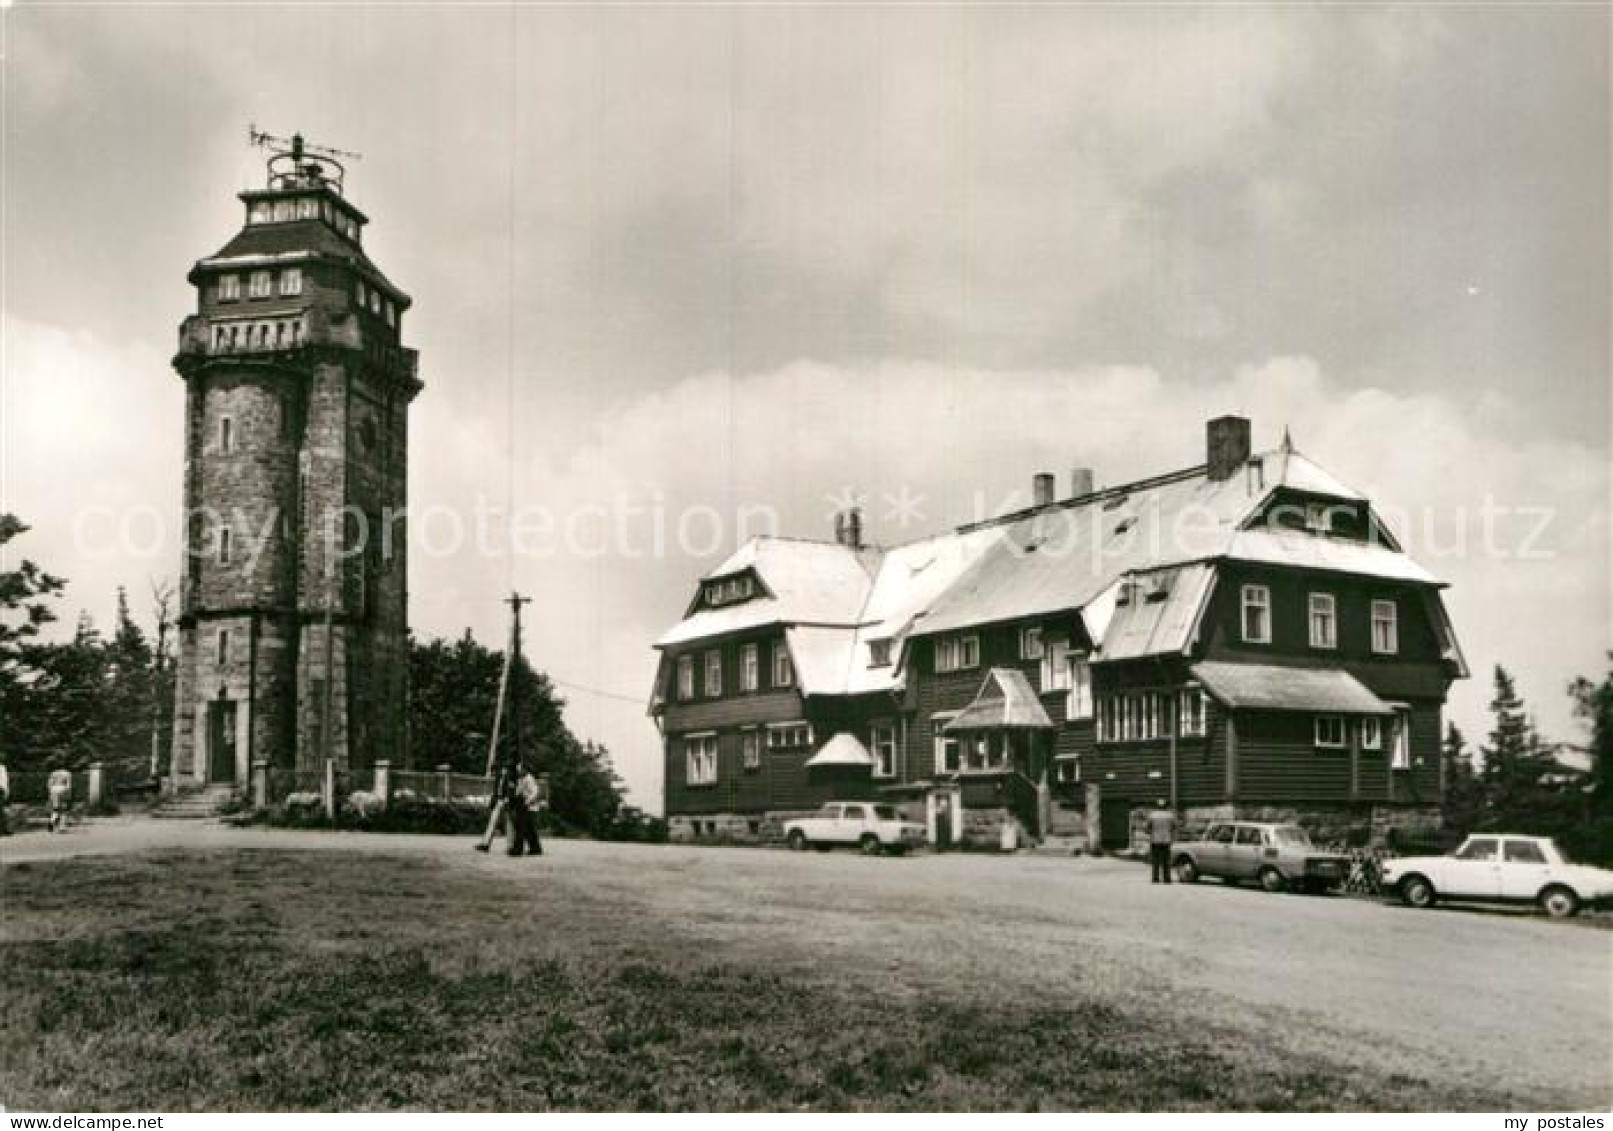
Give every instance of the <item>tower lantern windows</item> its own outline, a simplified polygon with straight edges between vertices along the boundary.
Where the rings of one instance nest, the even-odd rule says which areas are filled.
[[[277,222],[289,221],[294,218],[293,201],[281,199],[274,202],[273,207],[273,220]]]
[[[316,218],[317,212],[317,202],[312,198],[302,198],[297,201],[297,219],[309,219]]]
[[[272,219],[272,205],[266,201],[256,201],[250,207],[247,220],[251,224],[269,223]]]

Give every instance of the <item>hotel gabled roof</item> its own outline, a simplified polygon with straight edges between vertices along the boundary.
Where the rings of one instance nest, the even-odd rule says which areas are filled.
[[[1364,496],[1285,443],[1223,479],[1212,479],[1204,465],[1018,512],[892,548],[853,548],[834,542],[771,537],[753,538],[701,580],[753,570],[766,589],[763,595],[731,607],[695,609],[656,642],[662,649],[770,625],[783,626],[804,694],[845,695],[897,689],[903,682],[899,646],[906,638],[1077,611],[1107,660],[1179,652],[1190,643],[1213,587],[1216,561],[1227,560],[1340,572],[1435,587],[1442,583],[1393,544],[1358,542],[1305,531],[1251,526],[1277,492],[1286,490],[1370,506]],[[873,665],[872,642],[892,641],[892,663]],[[1137,600],[1120,600],[1127,584],[1138,585]]]

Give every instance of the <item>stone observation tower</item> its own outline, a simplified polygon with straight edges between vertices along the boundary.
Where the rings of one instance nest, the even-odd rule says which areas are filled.
[[[197,261],[187,278],[197,291],[197,312],[182,321],[174,365],[186,384],[185,471],[186,553],[182,577],[171,785],[247,785],[253,762],[266,762],[277,792],[321,770],[327,757],[346,770],[405,759],[407,667],[405,522],[408,408],[420,388],[416,352],[401,345],[402,318],[411,300],[381,273],[362,250],[365,216],[345,198],[340,152],[254,132],[251,140],[270,149],[266,187],[243,192],[244,226],[214,255]]]

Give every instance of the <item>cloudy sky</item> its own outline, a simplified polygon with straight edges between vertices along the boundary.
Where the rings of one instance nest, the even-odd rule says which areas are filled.
[[[1472,737],[1482,734],[1490,664],[1514,666],[1547,731],[1571,737],[1563,684],[1596,666],[1609,641],[1609,16],[1605,7],[821,9],[264,6],[47,8],[20,1],[4,9],[3,505],[35,526],[19,548],[72,579],[65,610],[109,615],[112,587],[176,574],[183,386],[168,366],[178,321],[195,303],[184,274],[239,228],[238,190],[261,183],[263,154],[245,146],[247,123],[361,152],[348,192],[371,217],[367,250],[417,302],[405,323],[427,385],[412,414],[411,507],[447,517],[543,508],[517,554],[501,538],[448,553],[454,523],[415,524],[411,618],[418,633],[501,636],[501,596],[512,584],[533,595],[530,654],[565,685],[576,730],[606,740],[640,801],[656,803],[656,735],[643,715],[655,635],[678,616],[694,577],[732,548],[740,508],[771,507],[785,532],[827,537],[835,499],[860,494],[874,540],[902,541],[993,510],[1039,471],[1088,464],[1109,484],[1198,462],[1206,416],[1243,411],[1265,445],[1289,427],[1299,448],[1388,507],[1418,558],[1451,583],[1450,609],[1478,676],[1456,692],[1452,712]]]

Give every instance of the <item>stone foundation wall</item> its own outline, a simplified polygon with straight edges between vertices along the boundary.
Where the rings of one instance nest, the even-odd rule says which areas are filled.
[[[1394,848],[1397,844],[1430,845],[1440,840],[1441,822],[1439,807],[1428,805],[1347,804],[1335,805],[1291,805],[1287,806],[1225,804],[1187,808],[1182,813],[1181,838],[1191,837],[1213,820],[1243,820],[1294,823],[1303,826],[1318,844],[1335,844],[1364,848]],[[1132,814],[1134,844],[1147,809],[1135,809]]]

